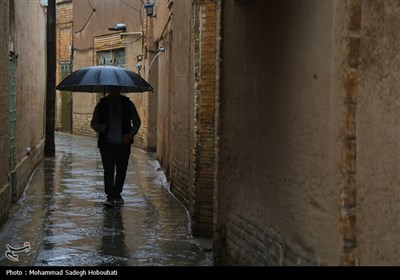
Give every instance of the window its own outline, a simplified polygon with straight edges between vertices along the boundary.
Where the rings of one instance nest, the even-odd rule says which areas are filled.
[[[114,49],[103,51],[98,51],[97,54],[97,65],[111,65],[125,68],[126,59],[125,58],[125,50],[126,49],[123,48],[119,49]]]

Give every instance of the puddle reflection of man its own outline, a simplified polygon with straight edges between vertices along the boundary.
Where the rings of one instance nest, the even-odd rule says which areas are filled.
[[[91,123],[91,127],[98,133],[98,146],[100,150],[104,171],[104,182],[107,199],[104,204],[111,207],[115,203],[120,204],[124,203],[121,193],[123,189],[128,164],[131,151],[131,146],[133,139],[140,127],[141,121],[134,104],[129,98],[120,94],[120,88],[115,86],[108,87],[109,95],[101,99],[99,103],[96,105]],[[115,181],[114,174],[116,168]]]
[[[126,263],[128,258],[126,245],[125,242],[125,233],[121,209],[117,209],[106,209],[104,212],[104,232],[102,236],[102,240],[101,251],[104,255],[112,256],[113,260],[108,264],[125,266],[129,264]],[[114,258],[120,259],[120,261],[116,261]]]

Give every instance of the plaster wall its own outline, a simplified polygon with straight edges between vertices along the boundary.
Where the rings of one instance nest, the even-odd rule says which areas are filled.
[[[221,135],[218,186],[218,215],[217,230],[223,234],[222,263],[263,265],[324,264],[338,264],[340,260],[340,238],[339,209],[341,176],[340,169],[341,78],[340,74],[342,55],[340,31],[342,18],[340,1],[256,1],[249,5],[243,1],[223,1],[223,9]],[[263,26],[262,34],[256,26]]]
[[[46,74],[46,14],[40,4],[40,1],[15,1],[15,52],[18,56],[17,61],[17,91],[16,95],[17,101],[17,162],[20,162],[25,156],[27,147],[35,148],[44,137],[45,119]]]
[[[400,249],[399,237],[400,233],[400,195],[399,191],[400,179],[399,167],[400,163],[400,122],[399,78],[400,74],[400,58],[397,46],[400,39],[399,33],[400,19],[400,7],[398,1],[362,1],[362,33],[360,51],[360,58],[359,101],[357,119],[357,224],[359,243],[359,256],[361,265],[399,265],[400,261],[399,253]]]

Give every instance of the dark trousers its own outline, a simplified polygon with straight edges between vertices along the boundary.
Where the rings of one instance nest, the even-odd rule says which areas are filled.
[[[115,198],[115,197],[119,196],[123,189],[123,186],[125,181],[128,164],[131,151],[131,145],[115,144],[107,143],[101,147],[100,150],[104,172],[104,178],[105,192],[107,196]]]

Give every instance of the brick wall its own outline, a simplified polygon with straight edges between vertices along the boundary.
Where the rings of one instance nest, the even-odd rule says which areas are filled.
[[[193,114],[194,108],[193,63],[192,42],[187,38],[191,38],[193,17],[191,17],[192,3],[188,1],[182,1],[173,3],[173,5],[167,6],[167,1],[159,2],[158,9],[164,8],[159,19],[161,19],[156,25],[157,30],[162,31],[161,28],[167,24],[169,28],[164,33],[162,39],[159,45],[165,47],[166,52],[158,57],[159,67],[163,74],[159,73],[159,86],[158,91],[163,93],[166,88],[168,91],[168,95],[159,95],[159,117],[158,126],[159,133],[157,151],[161,155],[160,159],[165,165],[165,169],[169,170],[168,175],[171,182],[170,189],[173,193],[183,204],[188,210],[193,217],[196,195],[192,178],[192,154],[194,138],[193,127],[194,119]],[[192,226],[196,227],[197,219],[192,219]],[[172,19],[168,16],[174,13]],[[173,31],[179,29],[179,32],[174,33]],[[155,67],[151,70],[155,71]]]
[[[74,113],[73,116],[73,134],[85,136],[90,136],[97,137],[97,135],[95,131],[91,128],[90,124],[92,117],[92,115],[86,114],[82,114]]]
[[[358,249],[356,229],[356,161],[357,153],[356,122],[358,86],[357,88],[358,73],[357,68],[358,68],[359,52],[361,36],[361,0],[356,0],[347,2],[348,8],[347,30],[348,34],[347,40],[348,44],[348,51],[345,63],[345,72],[344,76],[345,84],[345,88],[343,98],[343,126],[341,138],[342,146],[342,163],[341,170],[343,181],[342,180],[340,211],[341,215],[340,219],[341,223],[342,242],[341,265],[356,265],[358,262]]]
[[[223,37],[222,44],[223,58],[221,76],[222,85],[221,96],[221,121],[218,168],[217,202],[218,219],[214,235],[214,255],[216,264],[229,265],[338,265],[341,259],[340,252],[343,240],[339,218],[340,187],[342,176],[339,171],[341,163],[342,102],[343,46],[343,1],[309,1],[302,3],[295,1],[260,1],[248,5],[243,1],[223,1]],[[263,26],[265,36],[261,36],[256,26]]]
[[[70,61],[70,50],[69,48],[72,44],[72,25],[73,15],[72,11],[73,7],[72,2],[66,2],[57,4],[56,20],[57,38],[57,61]]]
[[[212,1],[196,1],[197,5],[194,6],[194,63],[195,67],[194,71],[195,75],[195,114],[194,119],[195,145],[193,156],[195,204],[193,216],[193,233],[204,236],[212,236],[213,220],[213,207],[214,189],[216,165],[216,112],[218,87],[217,82],[219,54],[218,46],[220,14],[220,6],[216,3]]]
[[[294,245],[284,241],[280,234],[269,228],[244,215],[237,211],[233,211],[228,218],[226,230],[226,246],[224,250],[228,251],[227,256],[231,261],[230,265],[268,266],[289,266],[298,265],[302,266],[309,265],[320,265],[317,261],[298,245]]]
[[[56,9],[56,47],[57,45],[56,56],[57,61],[56,70],[56,85],[61,81],[60,66],[60,62],[71,62],[72,33],[73,7],[72,1],[64,1],[57,4]],[[57,91],[56,96],[56,120],[55,122],[56,130],[62,130],[62,99],[61,95],[59,91]]]

